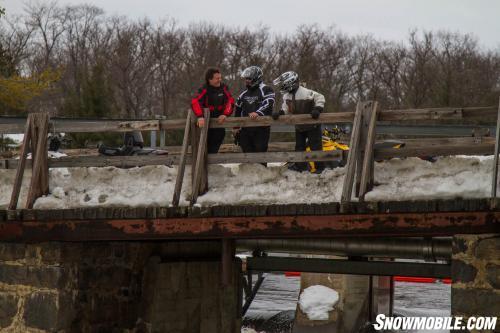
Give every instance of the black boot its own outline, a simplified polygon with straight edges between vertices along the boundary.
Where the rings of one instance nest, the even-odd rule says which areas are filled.
[[[305,163],[291,163],[288,167],[288,169],[294,171],[298,172],[302,172],[307,171],[307,166],[304,167],[303,164]]]

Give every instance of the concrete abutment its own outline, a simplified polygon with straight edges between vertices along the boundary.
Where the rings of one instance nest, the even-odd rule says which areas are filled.
[[[232,264],[232,283],[223,285],[221,275],[221,241],[199,241],[194,242],[110,242],[76,243],[50,242],[30,244],[10,243],[0,243],[0,331],[5,332],[179,332],[235,333],[240,330],[241,285],[241,263]]]

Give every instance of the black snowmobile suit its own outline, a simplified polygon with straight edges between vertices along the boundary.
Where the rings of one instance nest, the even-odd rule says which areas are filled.
[[[237,100],[235,116],[238,117],[248,117],[250,113],[256,112],[260,116],[270,116],[272,113],[275,101],[275,94],[272,88],[262,83],[254,87],[250,87],[241,93]],[[259,127],[246,127],[241,129],[239,139],[239,143],[244,153],[245,152],[266,152],[268,148],[268,144],[270,136],[270,126],[263,126]]]

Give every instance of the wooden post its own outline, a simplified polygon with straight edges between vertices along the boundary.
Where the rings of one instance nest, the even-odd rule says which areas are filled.
[[[497,188],[498,166],[498,158],[500,147],[500,98],[499,100],[499,104],[497,120],[496,133],[495,151],[494,160],[493,173],[493,177],[491,195],[492,198],[496,198]]]
[[[21,186],[25,168],[28,149],[31,143],[31,135],[32,119],[32,115],[30,114],[27,119],[20,155],[20,160],[17,169],[10,202],[8,209],[11,210],[15,210],[17,207],[20,191]]]
[[[152,148],[156,148],[157,144],[156,146],[157,136],[157,131],[153,130],[151,131],[150,132],[150,147]]]
[[[347,159],[347,163],[345,167],[346,171],[344,181],[342,194],[341,201],[343,203],[351,201],[352,191],[356,166],[356,156],[359,146],[362,116],[362,114],[364,103],[358,102],[354,118],[349,147],[349,153]]]
[[[175,188],[172,203],[174,207],[178,206],[184,177],[187,154],[189,144],[190,132],[191,125],[192,111],[188,109],[188,114],[187,116],[181,153],[176,180]]]
[[[196,117],[192,117],[190,134],[191,132],[191,141],[190,139],[191,145],[191,178],[192,192],[193,192],[195,179],[194,177],[195,175],[195,167],[197,159],[198,153],[198,145],[200,138],[200,134],[201,130],[200,129],[197,125],[197,119]],[[191,193],[191,198],[193,194],[193,193]]]
[[[204,190],[202,187],[201,189],[203,173],[206,173],[206,161],[207,159],[205,158],[207,147],[207,140],[209,124],[210,115],[210,111],[208,109],[204,109],[205,124],[202,129],[198,145],[198,149],[197,153],[196,162],[194,170],[194,181],[193,185],[191,201],[191,206],[195,203],[200,192]]]
[[[356,185],[355,190],[355,196],[359,197],[362,171],[363,160],[365,153],[366,144],[368,139],[368,131],[373,102],[365,102],[362,109],[362,117],[360,129],[360,140],[358,144],[358,149],[356,153],[356,174],[355,181]]]
[[[40,196],[48,193],[48,180],[42,180],[42,177],[48,177],[47,150],[48,118],[48,114],[35,114],[34,117],[37,126],[37,138],[36,147],[32,168],[32,175],[30,187],[26,203],[26,208],[31,209],[35,200]],[[47,188],[44,188],[46,183]]]
[[[367,139],[364,151],[364,157],[363,159],[359,193],[359,198],[362,202],[366,193],[373,185],[373,181],[372,177],[374,166],[374,150],[373,150],[375,141],[376,133],[377,107],[377,102],[374,102],[372,105],[369,121]]]
[[[158,133],[160,133],[160,146],[163,150],[166,145],[166,134],[165,130],[162,130]]]
[[[234,240],[230,239],[222,239],[222,256],[221,260],[222,268],[221,270],[222,274],[222,282],[223,286],[228,286],[232,281],[233,264],[233,260],[235,253],[235,247]]]

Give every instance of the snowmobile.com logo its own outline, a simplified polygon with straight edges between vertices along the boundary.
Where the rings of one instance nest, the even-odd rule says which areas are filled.
[[[472,317],[465,319],[462,317],[388,317],[380,313],[376,318],[376,323],[372,326],[377,330],[494,330],[496,327],[497,317]]]

